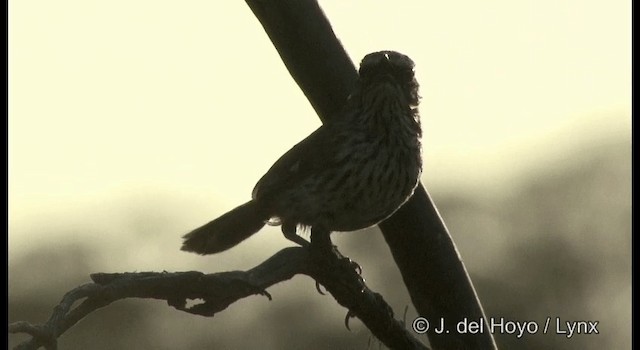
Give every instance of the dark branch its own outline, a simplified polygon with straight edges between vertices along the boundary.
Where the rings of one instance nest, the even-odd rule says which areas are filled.
[[[293,78],[306,96],[322,121],[326,122],[336,116],[354,87],[358,77],[355,66],[336,37],[328,20],[315,0],[282,0],[276,1],[254,0],[245,1],[261,23]]]
[[[323,284],[339,303],[349,309],[349,314],[361,319],[377,338],[390,348],[415,349],[427,349],[424,345],[412,336],[399,321],[395,320],[391,309],[378,293],[370,291],[351,264],[335,250],[328,254],[310,254],[307,248],[293,247],[282,250],[261,264],[248,271],[236,271],[207,274],[195,271],[183,272],[98,273],[91,275],[93,282],[78,287],[67,293],[46,323],[41,325],[33,325],[26,322],[17,322],[9,325],[9,333],[28,333],[34,338],[17,346],[16,349],[36,349],[42,346],[48,349],[55,349],[57,338],[88,314],[115,301],[128,298],[141,298],[166,300],[168,304],[181,311],[204,316],[212,316],[240,299],[255,295],[264,295],[271,299],[271,295],[266,292],[266,288],[291,278],[297,274],[305,274]],[[187,308],[187,300],[203,300],[199,303]],[[75,308],[71,308],[78,301],[82,302]]]
[[[391,217],[379,225],[402,275],[414,305],[419,314],[431,320],[438,320],[442,317],[453,323],[465,318],[478,320],[485,317],[482,307],[453,241],[433,202],[421,184],[411,199]],[[329,22],[315,0],[281,0],[277,1],[245,0],[263,26],[292,76],[303,91],[323,122],[330,121],[342,106],[357,79],[355,67],[334,33]],[[435,349],[465,348],[472,349],[496,349],[492,335],[488,332],[472,335],[465,335],[454,332],[439,335],[429,331],[429,340]]]

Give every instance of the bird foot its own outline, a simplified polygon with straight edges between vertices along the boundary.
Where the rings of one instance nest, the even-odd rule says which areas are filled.
[[[290,225],[286,223],[282,225],[282,231],[285,238],[303,247],[308,247],[310,244],[310,242],[306,240],[302,237],[298,235],[297,236],[296,226],[294,226]]]
[[[348,257],[342,257],[342,261],[351,268],[355,270],[357,273],[357,274],[361,276],[362,272],[362,267],[356,262]]]
[[[351,259],[347,257],[342,257],[341,261],[345,266],[346,268],[354,270],[358,275],[358,278],[361,285],[365,285],[365,280],[362,276],[362,268],[358,263]]]

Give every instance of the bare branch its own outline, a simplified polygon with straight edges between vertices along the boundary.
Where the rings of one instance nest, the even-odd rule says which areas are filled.
[[[308,275],[324,285],[337,301],[349,310],[348,316],[359,317],[378,339],[391,348],[414,349],[427,349],[407,331],[402,323],[394,319],[393,311],[380,295],[370,290],[354,268],[354,264],[334,249],[330,254],[310,253],[307,248],[293,247],[284,249],[249,271],[234,271],[206,274],[197,271],[177,272],[99,273],[90,275],[94,283],[84,284],[66,293],[59,305],[55,307],[52,315],[45,324],[35,325],[25,322],[17,322],[9,325],[9,333],[27,333],[34,338],[17,346],[16,349],[36,349],[42,346],[48,349],[56,349],[56,339],[88,314],[115,301],[127,298],[142,298],[166,300],[168,304],[181,311],[204,316],[211,316],[225,309],[234,302],[252,295],[263,295],[272,298],[265,289],[275,284],[290,279],[297,274]],[[202,303],[187,307],[187,300],[202,299]],[[81,300],[80,305],[72,309],[73,305]]]

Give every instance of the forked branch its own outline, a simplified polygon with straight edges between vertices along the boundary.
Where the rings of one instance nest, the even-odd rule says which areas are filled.
[[[9,333],[29,333],[33,338],[19,345],[15,349],[57,348],[57,338],[88,314],[115,301],[127,298],[165,299],[169,305],[186,312],[204,316],[211,316],[225,309],[234,302],[252,295],[263,295],[271,299],[271,295],[265,290],[270,286],[289,279],[298,274],[310,276],[324,286],[340,304],[349,310],[347,317],[358,317],[387,347],[402,349],[428,349],[408,332],[402,323],[394,319],[393,311],[380,295],[370,290],[348,260],[336,250],[320,254],[310,253],[308,248],[293,247],[282,250],[259,265],[247,271],[234,271],[206,274],[197,271],[177,272],[99,273],[90,275],[93,282],[82,285],[66,293],[59,305],[55,307],[47,323],[34,325],[27,322],[17,322],[9,325]],[[188,300],[203,300],[192,306],[187,306]],[[77,307],[72,308],[76,302],[81,302]]]

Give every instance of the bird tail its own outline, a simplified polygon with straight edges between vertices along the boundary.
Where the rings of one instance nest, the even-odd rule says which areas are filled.
[[[217,253],[228,249],[238,244],[252,235],[261,229],[269,218],[268,214],[252,200],[236,208],[214,220],[190,232],[183,236],[184,240],[181,250],[192,252],[204,255]]]

